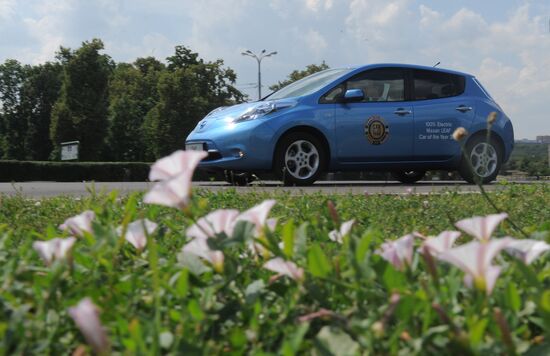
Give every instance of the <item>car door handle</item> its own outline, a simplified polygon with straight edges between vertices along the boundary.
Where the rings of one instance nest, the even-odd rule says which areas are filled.
[[[464,113],[468,111],[471,111],[473,108],[469,106],[468,106],[461,105],[457,107],[456,110],[461,112]]]
[[[406,110],[402,108],[398,108],[395,112],[394,110],[394,114],[401,115],[405,115],[412,114],[412,111],[410,110]]]

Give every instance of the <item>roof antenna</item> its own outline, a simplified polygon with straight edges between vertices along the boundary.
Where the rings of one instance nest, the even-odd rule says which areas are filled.
[[[434,68],[438,66],[441,62],[439,61],[434,65],[433,66]]]

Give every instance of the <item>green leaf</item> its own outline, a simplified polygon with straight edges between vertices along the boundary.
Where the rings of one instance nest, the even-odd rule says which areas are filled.
[[[543,310],[547,313],[550,313],[550,290],[546,289],[542,294],[540,300],[540,305]]]
[[[471,323],[470,324],[469,336],[471,344],[474,346],[478,345],[482,340],[484,333],[489,321],[489,319],[485,318]]]
[[[185,267],[181,272],[180,270],[179,276],[176,282],[175,288],[178,296],[181,297],[185,297],[187,294],[189,287],[189,270]]]
[[[205,316],[197,300],[196,299],[192,299],[188,304],[188,310],[190,313],[193,319],[199,321],[203,320]]]
[[[388,263],[382,277],[387,289],[390,291],[395,290],[399,290],[403,289],[406,284],[406,280],[405,275],[401,272],[395,269],[392,265]]]
[[[348,334],[338,329],[325,325],[317,335],[316,338],[318,342],[317,347],[322,353],[327,351],[332,354],[337,356],[342,355],[354,355],[359,353],[359,344],[352,339]]]
[[[328,259],[318,244],[313,244],[308,253],[307,259],[308,261],[308,268],[310,273],[317,277],[326,277],[330,273],[331,269],[330,263]]]
[[[284,226],[282,232],[282,237],[284,246],[283,251],[285,255],[289,258],[292,258],[294,253],[294,235],[295,227],[293,219],[290,219]]]
[[[505,298],[506,296],[506,301],[508,305],[514,312],[518,312],[521,308],[521,299],[515,283],[508,283]]]

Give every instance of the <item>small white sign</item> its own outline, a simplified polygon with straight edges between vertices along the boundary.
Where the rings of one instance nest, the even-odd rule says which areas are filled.
[[[69,142],[65,142],[61,143],[61,159],[62,161],[71,160],[77,160],[78,158],[79,145],[79,141],[73,141]]]

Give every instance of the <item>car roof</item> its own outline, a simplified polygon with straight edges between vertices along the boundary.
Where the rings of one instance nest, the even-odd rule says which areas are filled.
[[[465,76],[473,77],[473,75],[463,72],[456,71],[442,68],[410,64],[396,63],[374,63],[376,64],[361,65],[348,67],[354,70],[354,72],[369,69],[384,67],[393,67],[393,68],[397,67],[402,68],[419,69],[440,72],[458,75]]]

